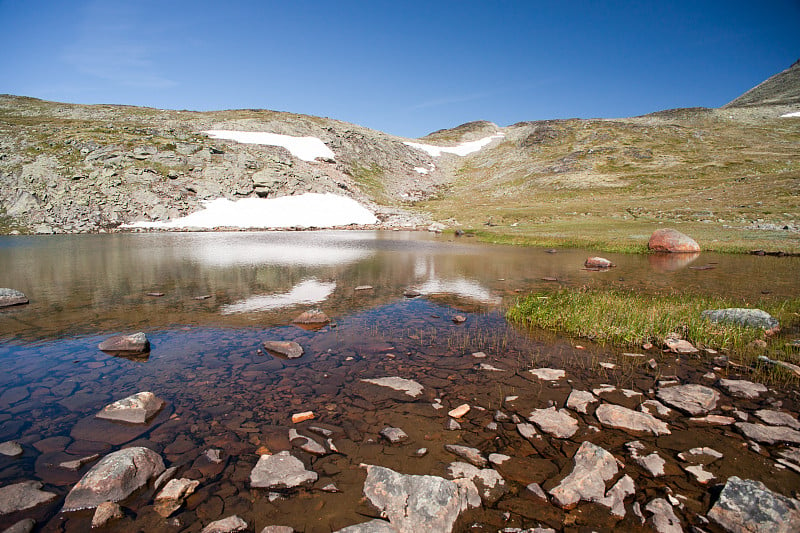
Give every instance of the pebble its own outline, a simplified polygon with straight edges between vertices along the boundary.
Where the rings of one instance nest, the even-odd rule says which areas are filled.
[[[315,418],[313,411],[302,412],[293,414],[291,419],[293,423],[297,424],[298,423]]]
[[[463,404],[449,411],[448,415],[453,418],[460,418],[467,414],[471,409],[469,404]]]

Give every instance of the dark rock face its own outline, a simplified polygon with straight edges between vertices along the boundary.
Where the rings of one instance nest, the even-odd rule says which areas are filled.
[[[150,351],[150,345],[149,341],[144,333],[140,332],[129,335],[122,335],[109,338],[99,344],[98,348],[102,351],[113,353],[145,353]]]
[[[648,243],[648,248],[653,251],[659,252],[682,253],[695,253],[701,250],[699,244],[692,238],[676,230],[665,228],[656,230],[651,236]]]
[[[63,511],[72,511],[93,508],[106,501],[117,502],[122,500],[139,488],[146,484],[148,480],[161,474],[166,469],[161,456],[148,448],[140,447],[133,447],[117,451],[106,456],[84,475],[68,494],[65,500]]]
[[[290,359],[300,358],[304,352],[302,347],[298,343],[290,341],[266,341],[262,343],[266,350],[275,356]]]
[[[14,289],[6,288],[0,288],[0,308],[30,303],[25,294]]]
[[[766,312],[759,309],[737,308],[726,308],[728,309],[706,310],[701,313],[703,317],[712,322],[717,323],[727,323],[773,331],[779,329],[779,321]]]
[[[761,482],[750,480],[744,480],[732,475],[727,481],[718,500],[708,513],[708,517],[727,530],[736,533],[742,532],[769,531],[773,533],[787,533],[800,530],[800,501],[793,499],[771,491]]]

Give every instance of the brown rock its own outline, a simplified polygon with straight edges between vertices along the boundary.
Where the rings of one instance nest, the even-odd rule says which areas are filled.
[[[648,249],[659,252],[682,253],[693,253],[701,250],[697,242],[688,236],[673,229],[663,228],[655,231],[650,238],[648,244]]]
[[[98,348],[102,351],[114,353],[145,353],[150,351],[150,345],[149,341],[144,333],[140,332],[129,335],[120,335],[109,338],[99,344]]]
[[[298,358],[302,356],[304,352],[302,347],[298,343],[291,341],[265,341],[263,344],[264,348],[273,355],[283,358],[292,359]]]
[[[16,290],[8,288],[0,288],[0,308],[30,303],[25,294]]]
[[[609,268],[617,266],[609,260],[601,257],[590,257],[585,260],[584,267],[592,269],[605,269]]]

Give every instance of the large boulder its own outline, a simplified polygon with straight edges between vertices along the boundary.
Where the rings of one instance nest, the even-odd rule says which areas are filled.
[[[780,322],[768,313],[760,309],[738,308],[727,308],[725,309],[707,310],[700,313],[704,318],[714,323],[728,323],[743,326],[763,329],[769,331],[778,331]]]
[[[771,491],[761,482],[750,480],[744,480],[732,475],[727,481],[717,501],[708,513],[708,517],[727,530],[736,533],[757,532],[768,531],[772,533],[786,533],[800,531],[800,501]]]
[[[145,353],[150,351],[150,344],[145,334],[141,332],[128,335],[122,335],[111,337],[100,343],[97,347],[102,351],[116,353]]]
[[[682,253],[693,253],[701,251],[700,247],[696,241],[690,237],[673,229],[663,228],[655,231],[651,236],[648,243],[648,248],[653,251],[659,252]]]
[[[30,303],[25,294],[14,289],[6,288],[0,288],[0,308]]]
[[[108,405],[95,415],[98,418],[110,420],[126,422],[136,424],[144,424],[150,418],[159,412],[164,405],[165,402],[156,396],[151,392],[140,392],[112,403]]]
[[[450,532],[461,512],[471,507],[479,507],[481,500],[473,483],[464,479],[452,481],[439,477],[427,475],[405,475],[380,466],[367,465],[367,477],[364,484],[363,493],[399,533],[415,533],[421,531]]]
[[[147,484],[148,480],[161,474],[165,469],[163,461],[159,454],[145,447],[131,447],[114,452],[106,456],[86,473],[67,495],[62,511],[71,511],[94,508],[106,501],[117,502],[122,500],[138,489]]]

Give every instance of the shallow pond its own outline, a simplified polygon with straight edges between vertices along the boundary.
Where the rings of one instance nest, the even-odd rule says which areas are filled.
[[[733,475],[761,481],[789,497],[800,487],[800,474],[776,462],[784,446],[752,446],[733,426],[699,424],[676,412],[665,416],[672,434],[659,437],[602,427],[592,413],[571,412],[580,429],[572,436],[523,438],[512,420],[493,421],[497,412],[526,419],[534,409],[564,406],[571,390],[597,390],[602,401],[637,409],[666,380],[715,386],[721,396],[714,414],[747,416],[764,407],[798,414],[798,398],[794,390],[771,390],[754,400],[738,399],[704,375],[714,367],[707,359],[679,357],[653,350],[641,358],[545,333],[525,331],[505,322],[502,311],[520,295],[543,287],[615,285],[650,292],[684,291],[731,296],[750,302],[800,293],[800,258],[710,255],[661,257],[603,254],[619,266],[605,273],[583,270],[588,251],[531,249],[480,245],[470,239],[401,232],[263,232],[138,234],[0,238],[0,286],[23,290],[32,303],[0,311],[0,441],[15,440],[25,449],[22,457],[0,457],[0,486],[35,479],[59,496],[53,502],[0,518],[0,529],[30,516],[46,531],[86,531],[93,512],[59,513],[65,495],[93,463],[73,472],[57,466],[63,462],[139,444],[154,449],[182,477],[200,480],[198,490],[167,520],[154,512],[152,483],[122,503],[127,515],[109,527],[119,531],[197,531],[210,522],[237,513],[256,531],[270,524],[287,525],[298,531],[333,531],[377,515],[363,500],[364,464],[382,465],[407,474],[447,475],[447,465],[460,459],[443,449],[444,444],[460,444],[512,457],[512,467],[498,465],[508,490],[500,499],[463,513],[457,530],[496,531],[504,527],[533,527],[645,530],[632,508],[673,494],[684,527],[694,524],[714,531],[702,521],[714,498],[714,485]],[[572,456],[586,439],[616,455],[636,484],[636,493],[625,500],[626,517],[611,516],[608,507],[585,502],[569,511],[531,496],[525,486],[537,482],[548,492],[572,469]],[[311,488],[284,492],[250,488],[249,476],[260,454],[289,450],[320,476]],[[167,406],[146,425],[127,425],[93,418],[108,403],[141,391],[153,391]],[[122,358],[98,351],[97,344],[112,334],[145,331],[153,347],[148,357]],[[702,484],[676,455],[697,446],[711,446],[725,456],[706,467],[716,480]],[[667,460],[665,475],[653,478],[632,462],[626,443],[637,439]],[[310,426],[329,429],[338,452],[317,456],[291,446],[289,428],[324,443]],[[360,380],[391,376],[417,380],[425,389],[416,399]],[[306,352],[300,359],[277,359],[260,348],[266,340],[296,341]],[[333,322],[315,331],[290,324],[301,311],[321,308]],[[446,429],[448,410],[467,402],[472,408],[455,430]],[[566,379],[542,381],[528,371],[540,367],[564,369]],[[378,435],[385,426],[403,428],[409,439],[394,445]],[[316,419],[292,425],[292,413],[313,411]],[[222,449],[221,464],[203,458],[208,449]],[[715,377],[735,377],[726,369],[717,369]],[[321,490],[332,482],[339,492]]]

